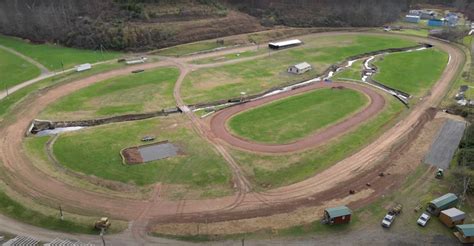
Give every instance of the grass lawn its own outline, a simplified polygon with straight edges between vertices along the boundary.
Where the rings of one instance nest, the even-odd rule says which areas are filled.
[[[214,186],[223,189],[231,189],[229,184],[231,175],[224,160],[202,139],[195,134],[193,130],[189,128],[189,123],[184,116],[172,116],[165,118],[159,118],[148,120],[107,125],[101,126],[61,135],[54,146],[54,154],[63,165],[72,170],[106,179],[134,183],[138,185],[145,185],[157,182],[163,182],[171,184],[177,184],[192,185],[199,188]],[[144,144],[139,140],[146,135],[156,136],[158,141],[168,140],[182,148],[184,155],[167,159],[134,166],[124,165],[119,154],[121,149]]]
[[[273,102],[257,108],[239,114],[230,119],[229,125],[234,133],[248,139],[254,140],[260,142],[284,144],[302,138],[318,130],[335,123],[362,108],[368,101],[364,95],[354,90],[334,90],[325,88]]]
[[[73,93],[59,100],[46,109],[41,115],[42,118],[49,119],[79,119],[109,116],[123,114],[156,111],[175,105],[173,94],[173,87],[179,75],[179,70],[175,68],[169,67],[167,68],[161,68],[136,74],[131,74],[97,83]]]
[[[363,35],[351,34],[351,35],[316,37],[308,36],[302,39],[305,43],[304,45],[272,54],[268,56],[254,60],[242,62],[237,64],[230,64],[218,67],[198,70],[188,75],[183,84],[182,93],[185,101],[190,104],[230,98],[233,97],[238,97],[240,92],[246,92],[250,94],[259,92],[281,84],[305,80],[316,77],[331,65],[342,61],[348,57],[368,52],[397,47],[404,47],[416,45],[415,43],[405,39],[373,35]],[[290,74],[286,72],[288,66],[299,63],[305,61],[313,65],[314,69],[306,74],[298,76]]]
[[[334,80],[346,80],[353,81],[355,80],[360,81],[362,80],[363,60],[359,60],[359,61],[354,62],[351,67],[347,68],[341,72],[336,74],[333,79]]]
[[[434,49],[429,49],[421,51],[398,53],[388,55],[382,58],[383,59],[374,63],[379,69],[379,71],[374,77],[374,79],[390,87],[418,96],[427,90],[439,79],[447,64],[448,60],[448,55],[441,51]]]
[[[122,55],[122,53],[116,52],[104,52],[71,48],[68,48],[57,45],[49,44],[32,44],[17,38],[0,35],[0,45],[2,45],[13,49],[27,56],[32,58],[51,70],[58,70],[62,69],[62,63],[65,68],[70,68],[76,65],[86,63],[95,63],[101,61],[113,59]]]
[[[30,94],[35,93],[41,93],[41,90],[51,86],[57,85],[70,82],[78,79],[83,78],[106,71],[119,68],[125,65],[118,63],[112,64],[103,64],[96,66],[91,70],[85,71],[81,73],[70,72],[70,73],[58,75],[41,81],[26,87],[10,95],[6,98],[0,100],[0,122],[5,119],[5,116],[13,109],[21,104]],[[13,116],[9,115],[8,119],[13,120]]]
[[[404,109],[403,105],[390,97],[388,102],[387,109],[373,119],[351,132],[327,144],[305,152],[287,155],[275,156],[267,156],[236,150],[232,150],[233,155],[244,170],[246,174],[254,183],[258,187],[273,188],[290,184],[304,180],[327,168],[351,154],[356,152],[369,143],[383,132],[398,116]]]
[[[429,33],[429,30],[419,28],[421,29],[403,29],[399,31],[392,31],[393,33],[397,33],[411,35],[423,37],[428,37]]]
[[[0,49],[0,91],[4,91],[7,87],[11,87],[20,83],[34,78],[41,74],[41,70],[34,65],[23,59],[7,51]]]

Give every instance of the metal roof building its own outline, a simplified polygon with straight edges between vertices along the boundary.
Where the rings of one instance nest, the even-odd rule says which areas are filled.
[[[454,235],[463,243],[474,243],[474,224],[466,224],[464,225],[460,225],[456,226],[457,232],[454,232]]]
[[[301,45],[303,42],[297,39],[292,39],[294,40],[289,40],[278,42],[273,42],[269,43],[269,48],[274,49],[278,49],[287,48],[295,46]]]
[[[463,224],[466,217],[466,214],[462,211],[456,208],[451,208],[440,212],[439,218],[445,225],[451,228],[455,226],[456,225]]]
[[[324,221],[325,221],[330,224],[341,224],[350,222],[351,218],[352,212],[348,207],[344,206],[340,206],[338,207],[337,207],[325,209],[324,214]]]
[[[306,72],[311,70],[312,68],[312,67],[309,63],[305,62],[303,62],[289,67],[288,70],[289,73],[298,74],[302,74]]]
[[[428,205],[427,211],[434,215],[439,215],[442,210],[445,210],[453,207],[457,204],[458,200],[458,198],[455,194],[451,193],[448,193],[444,195],[431,201]]]

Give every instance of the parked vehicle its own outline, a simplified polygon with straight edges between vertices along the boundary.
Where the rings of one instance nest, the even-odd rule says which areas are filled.
[[[417,224],[423,227],[425,227],[430,219],[432,217],[427,213],[422,213],[422,214],[417,221]]]
[[[155,139],[155,137],[151,136],[146,136],[142,138],[141,141],[144,142],[148,142],[156,140]]]
[[[436,173],[436,178],[440,179],[443,178],[444,174],[444,170],[440,168],[439,168]]]
[[[395,215],[386,214],[382,221],[381,226],[382,224],[382,227],[386,228],[390,228],[392,224],[395,219]]]

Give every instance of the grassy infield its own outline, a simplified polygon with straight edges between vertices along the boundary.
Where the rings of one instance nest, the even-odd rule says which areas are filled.
[[[203,144],[187,129],[179,124],[176,129],[170,130],[166,128],[168,121],[181,121],[177,118],[170,118],[162,122],[155,120],[121,124],[117,131],[115,125],[99,127],[93,130],[67,134],[60,138],[55,146],[55,152],[59,159],[67,166],[73,169],[102,177],[126,182],[130,181],[140,184],[147,184],[158,180],[196,185],[205,187],[209,185],[209,181],[214,180],[210,185],[228,183],[229,172],[219,158],[210,149],[202,148]],[[292,164],[287,156],[277,157],[262,157],[233,150],[234,154],[240,163],[245,163],[244,168],[256,183],[277,186],[294,182],[312,175],[359,148],[369,139],[374,137],[402,111],[402,106],[391,100],[387,110],[352,133],[320,149],[300,154]],[[350,47],[328,47],[323,50],[321,46],[306,50],[300,48],[286,52],[290,59],[282,59],[286,56],[282,54],[274,55],[272,62],[277,60],[284,65],[268,64],[268,58],[236,65],[232,68],[228,66],[216,69],[209,69],[201,73],[222,74],[234,80],[240,81],[238,86],[223,86],[215,85],[198,92],[199,97],[191,100],[211,99],[229,95],[242,90],[242,86],[250,85],[254,91],[280,83],[289,78],[278,71],[290,61],[295,61],[303,59],[319,65],[317,71],[322,71],[324,66],[342,59],[347,56],[369,51],[396,46],[402,46],[411,45],[411,42],[386,38],[372,38],[361,36],[356,38],[344,37],[345,41],[349,40]],[[150,133],[155,134],[164,139],[170,139],[185,145],[185,153],[191,153],[195,156],[206,156],[204,160],[190,162],[186,156],[172,159],[167,163],[157,163],[150,165],[137,167],[132,173],[129,168],[121,165],[120,169],[106,168],[119,165],[117,158],[116,150],[134,143],[138,144],[136,137]],[[185,93],[197,92],[190,86],[195,83],[199,85],[201,80],[205,80],[199,70],[190,77],[184,90]],[[82,92],[85,98],[78,97],[83,103],[88,101],[89,96],[95,97],[99,94]],[[28,140],[27,145],[43,146],[37,143],[46,139],[37,138]],[[327,46],[335,41],[328,38],[323,44]],[[56,105],[68,105],[67,100],[75,100],[68,98]],[[97,165],[99,160],[114,160],[109,162],[101,162],[105,166]],[[199,166],[193,167],[197,163],[206,163],[206,167]],[[190,146],[202,146],[197,149],[186,149]],[[210,92],[214,90],[218,92],[214,97]],[[263,83],[264,80],[272,80],[272,83]],[[258,166],[267,162],[270,166]],[[276,163],[285,163],[281,165],[271,166]],[[5,111],[15,103],[10,103]],[[241,78],[235,77],[235,74],[240,74]],[[81,160],[78,162],[71,162],[71,160]],[[94,109],[99,112],[100,106]],[[25,95],[33,90],[25,91]],[[183,143],[190,141],[189,145]]]

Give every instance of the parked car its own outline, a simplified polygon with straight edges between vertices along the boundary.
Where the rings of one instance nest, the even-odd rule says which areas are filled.
[[[423,227],[425,227],[430,219],[432,217],[427,213],[422,213],[422,214],[417,221],[417,224]]]
[[[390,228],[392,224],[395,219],[395,215],[386,214],[382,221],[381,226],[382,224],[382,227],[386,228]]]
[[[146,136],[142,138],[141,141],[144,142],[148,142],[156,140],[155,139],[155,137],[151,136]]]

